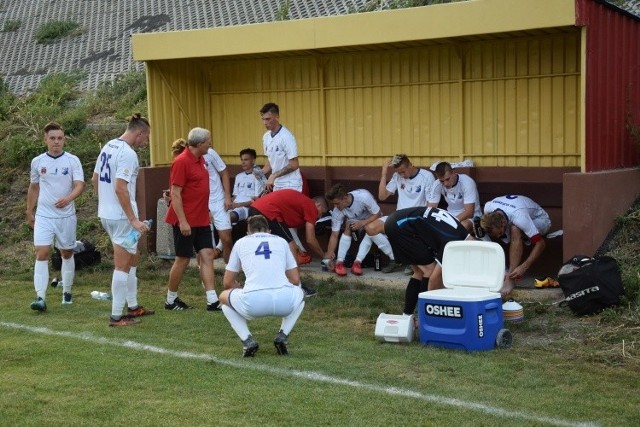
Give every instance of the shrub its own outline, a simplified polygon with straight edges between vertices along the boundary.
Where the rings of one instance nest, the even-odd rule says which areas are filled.
[[[61,38],[68,36],[73,36],[81,34],[83,32],[80,23],[69,21],[51,21],[40,26],[36,33],[36,42],[42,44],[52,43]]]
[[[95,93],[88,98],[87,103],[90,115],[103,115],[112,116],[119,120],[123,120],[130,116],[133,112],[140,112],[143,116],[147,116],[147,102],[146,80],[144,72],[138,71],[132,71],[118,76],[112,81],[105,82],[101,83]]]
[[[12,32],[16,31],[21,27],[22,21],[20,20],[6,20],[2,32]]]

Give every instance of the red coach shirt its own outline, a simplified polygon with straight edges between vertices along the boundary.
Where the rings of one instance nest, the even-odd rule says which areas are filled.
[[[290,189],[284,189],[269,193],[259,198],[250,205],[258,210],[269,220],[275,220],[285,224],[291,228],[297,228],[302,226],[306,223],[314,224],[318,218],[318,211],[314,201],[300,192]]]
[[[209,191],[209,176],[207,170],[205,169],[203,157],[196,158],[188,148],[175,158],[171,167],[170,176],[170,186],[176,185],[182,188],[181,193],[184,211],[187,221],[191,227],[202,227],[209,226],[210,220],[208,205]],[[170,205],[166,215],[165,222],[175,226],[179,224],[178,218],[173,208],[173,204]]]

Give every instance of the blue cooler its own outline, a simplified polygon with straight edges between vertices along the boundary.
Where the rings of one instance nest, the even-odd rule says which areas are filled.
[[[445,246],[442,263],[442,272],[444,288],[420,293],[418,303],[419,336],[421,344],[471,351],[490,350],[496,346],[507,347],[511,345],[511,333],[503,328],[503,317],[501,296],[499,292],[502,286],[505,272],[505,256],[502,248],[498,243],[479,241],[452,241]]]

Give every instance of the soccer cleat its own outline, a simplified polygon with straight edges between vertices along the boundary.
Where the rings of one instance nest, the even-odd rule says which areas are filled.
[[[128,326],[135,325],[141,322],[140,321],[140,320],[134,317],[124,316],[123,316],[119,319],[114,319],[112,316],[110,319],[109,326],[112,327]]]
[[[278,334],[275,338],[273,342],[274,345],[276,349],[278,355],[288,355],[288,347],[287,336],[281,329]]]
[[[127,310],[127,317],[133,318],[136,317],[140,317],[150,315],[152,315],[156,312],[153,310],[147,309],[142,306],[139,305],[138,307],[134,309],[130,308]]]
[[[307,287],[301,284],[301,288],[304,294],[305,299],[306,298],[311,297],[317,295],[317,290],[310,288]]]
[[[219,301],[217,301],[213,303],[207,303],[207,311],[222,311],[221,305]]]
[[[43,312],[47,309],[46,303],[43,298],[39,297],[37,297],[31,304],[30,306],[32,310]]]
[[[391,260],[389,264],[382,269],[382,272],[385,273],[391,273],[396,271],[402,268],[402,264],[398,263],[397,263],[393,260]]]
[[[249,335],[249,336],[246,340],[242,341],[243,347],[243,357],[253,357],[258,350],[259,348],[259,344],[255,341],[251,335]]]
[[[355,275],[359,275],[358,276],[363,274],[361,262],[359,261],[354,261],[351,268],[351,272]]]
[[[545,279],[535,279],[534,286],[536,288],[555,288],[559,287],[559,285],[558,281],[550,277],[546,277]]]
[[[173,303],[169,304],[168,302],[165,302],[165,309],[170,310],[174,310],[178,311],[179,310],[183,310],[192,309],[193,307],[188,305],[178,298],[176,298]]]
[[[347,270],[345,266],[343,261],[337,261],[335,265],[335,273],[340,276],[346,276],[347,274]]]
[[[73,304],[72,295],[70,292],[63,292],[62,303],[63,304]]]
[[[311,263],[312,258],[308,253],[304,252],[299,252],[297,255],[297,263],[299,266]]]

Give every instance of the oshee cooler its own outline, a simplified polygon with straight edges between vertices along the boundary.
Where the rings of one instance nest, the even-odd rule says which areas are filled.
[[[505,259],[503,250],[499,244],[493,242],[473,241],[455,241],[447,244],[444,251],[442,264],[444,289],[424,292],[420,293],[418,303],[419,337],[422,344],[471,351],[490,350],[496,346],[509,347],[512,340],[511,333],[504,328],[501,297],[499,293],[503,283],[505,268]]]

